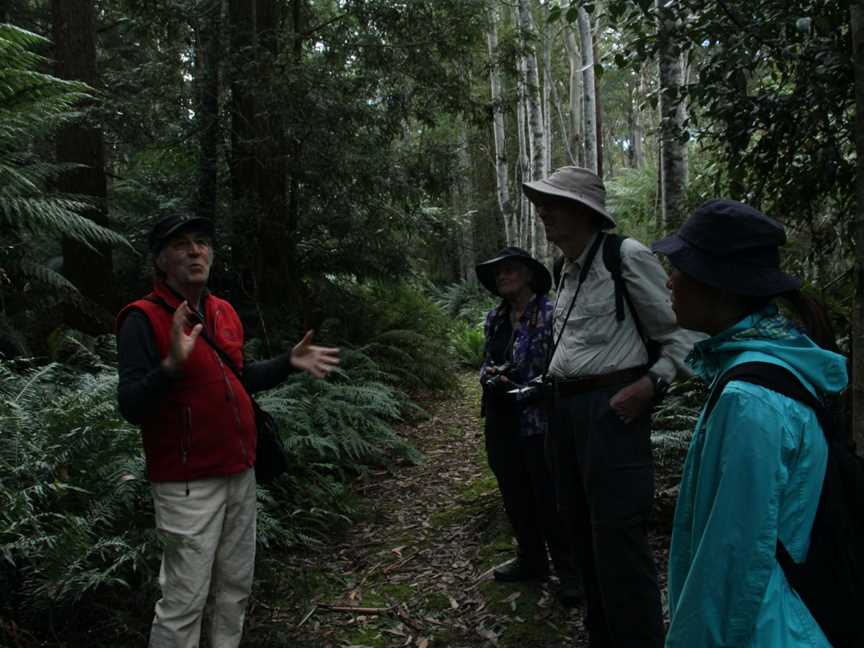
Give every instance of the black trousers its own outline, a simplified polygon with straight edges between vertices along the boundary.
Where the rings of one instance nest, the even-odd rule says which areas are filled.
[[[622,386],[613,386],[567,397],[556,397],[551,404],[547,452],[554,479],[561,517],[576,549],[587,598],[586,623],[592,648],[651,648],[664,646],[664,634],[661,598],[656,568],[647,538],[647,524],[654,498],[654,471],[650,435],[649,415],[628,424],[621,422],[609,405],[609,400]]]
[[[518,558],[530,567],[542,571],[548,570],[547,544],[557,576],[562,580],[578,580],[578,571],[574,549],[569,545],[556,502],[554,485],[545,459],[544,435],[520,436],[518,428],[518,413],[515,408],[490,404],[487,410],[485,430],[486,451],[490,467],[497,479],[506,512],[518,544]]]

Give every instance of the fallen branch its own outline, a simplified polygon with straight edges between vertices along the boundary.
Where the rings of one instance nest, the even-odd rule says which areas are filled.
[[[336,612],[342,612],[358,614],[387,614],[393,610],[393,606],[384,608],[380,607],[341,606],[328,604],[318,604],[317,607],[321,609]]]
[[[314,614],[318,607],[316,603],[298,624],[298,628],[305,624],[306,621]]]

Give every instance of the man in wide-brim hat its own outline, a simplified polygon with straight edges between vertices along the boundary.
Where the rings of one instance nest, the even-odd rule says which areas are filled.
[[[662,647],[664,636],[661,600],[656,569],[647,538],[647,521],[653,503],[654,483],[649,411],[677,374],[687,370],[683,362],[693,340],[678,327],[671,308],[666,275],[658,259],[639,241],[606,233],[617,225],[606,207],[606,192],[602,180],[592,171],[568,165],[540,180],[523,184],[523,191],[536,207],[548,240],[560,247],[564,254],[553,321],[553,346],[548,371],[556,395],[550,420],[549,447],[561,512],[579,552],[587,601],[586,624],[592,646]]]

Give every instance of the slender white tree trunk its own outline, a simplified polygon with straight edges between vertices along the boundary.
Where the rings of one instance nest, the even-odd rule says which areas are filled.
[[[493,108],[493,130],[496,160],[495,158],[496,181],[498,201],[504,225],[506,246],[515,245],[518,241],[518,232],[516,231],[509,189],[509,182],[505,141],[505,134],[503,108],[500,78],[500,69],[498,57],[497,22],[497,1],[493,0],[489,3],[490,17],[490,24],[487,39],[490,61],[490,76],[491,96]]]
[[[544,141],[545,156],[543,177],[548,176],[552,166],[552,154],[553,136],[551,102],[554,84],[554,79],[552,73],[552,26],[549,20],[549,3],[545,2],[543,6],[544,25],[543,32],[543,107],[545,142]]]
[[[633,147],[633,163],[635,168],[642,170],[645,166],[644,135],[644,118],[639,106],[639,98],[647,96],[647,89],[645,79],[645,71],[644,66],[640,71],[638,89],[634,98],[631,93],[631,104],[633,112],[633,127],[632,131]]]
[[[689,178],[688,167],[688,151],[684,125],[687,116],[683,93],[685,70],[684,59],[676,41],[676,36],[679,29],[673,14],[673,0],[656,0],[658,15],[658,62],[660,87],[661,141],[661,200],[663,228],[668,232],[676,228],[686,219],[686,195]]]
[[[544,128],[544,118],[541,107],[541,92],[535,48],[536,34],[528,0],[519,0],[518,12],[525,73],[526,115],[529,129],[530,179],[535,180],[545,176],[546,164],[546,136]],[[532,228],[532,242],[531,251],[533,256],[542,262],[546,263],[546,242],[544,228],[534,212],[533,205],[529,205],[528,226]]]
[[[586,10],[580,6],[578,12],[578,20],[581,44],[581,59],[583,102],[583,131],[585,146],[585,167],[597,173],[599,168],[598,154],[596,92],[594,68],[593,38],[590,17]]]
[[[530,163],[529,138],[527,134],[527,115],[525,81],[525,70],[524,59],[520,57],[518,63],[517,86],[517,128],[519,148],[519,183],[529,181],[531,176],[530,171]],[[524,192],[520,192],[519,239],[519,246],[530,251],[531,242],[530,211],[531,205]]]
[[[564,20],[564,35],[569,65],[569,106],[571,138],[569,142],[568,151],[572,164],[584,166],[584,143],[581,131],[582,122],[581,87],[581,56],[575,32],[568,21]]]
[[[856,181],[856,190],[857,204],[854,223],[855,241],[855,276],[856,282],[854,311],[852,319],[852,350],[853,362],[851,379],[852,383],[852,422],[853,434],[859,455],[864,453],[864,1],[854,0],[850,5],[854,59],[853,65],[855,80],[856,114],[855,135],[857,156]]]
[[[471,189],[471,165],[466,124],[460,120],[458,127],[457,160],[458,164],[456,185],[453,192],[453,208],[459,216],[459,256],[461,279],[466,280],[473,276],[476,262],[474,246],[474,218],[476,211],[472,206],[474,192]]]

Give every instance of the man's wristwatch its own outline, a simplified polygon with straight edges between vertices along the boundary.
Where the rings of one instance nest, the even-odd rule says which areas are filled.
[[[654,401],[660,401],[665,396],[668,391],[671,383],[663,377],[659,375],[649,371],[647,375],[651,381],[654,389]]]

